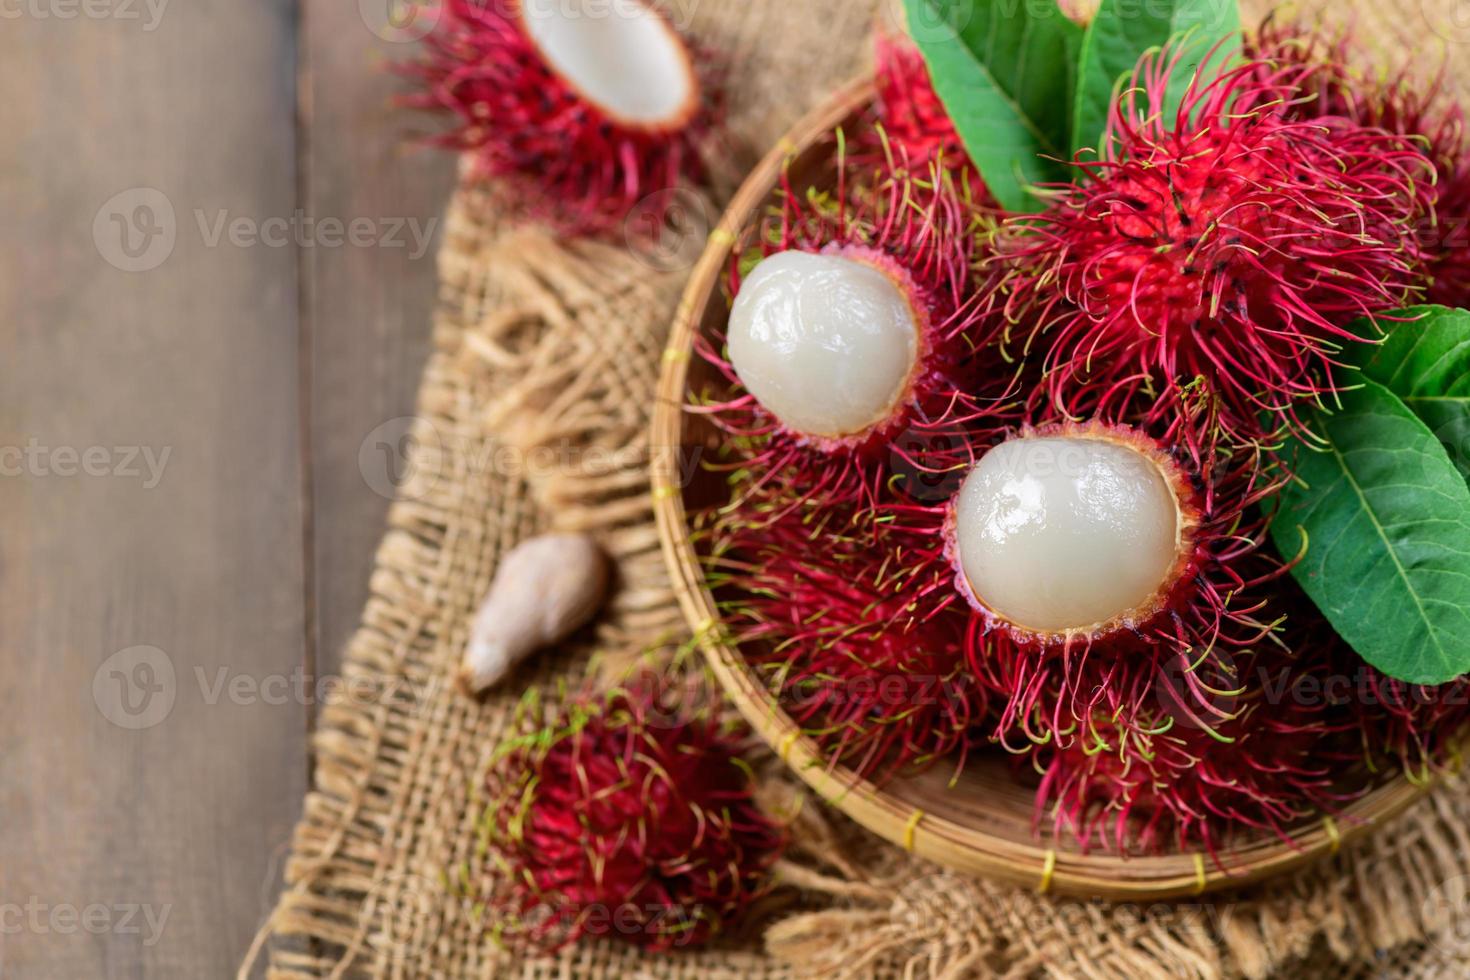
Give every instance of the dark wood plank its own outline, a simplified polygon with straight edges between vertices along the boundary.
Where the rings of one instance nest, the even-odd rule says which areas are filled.
[[[0,975],[29,978],[232,976],[271,899],[265,884],[273,853],[288,840],[304,788],[306,708],[287,682],[303,665],[304,608],[295,248],[209,242],[215,220],[289,218],[295,206],[294,5],[288,0],[192,0],[165,4],[156,24],[145,3],[29,3],[0,27],[0,59],[9,96],[0,101],[1,326],[5,355],[0,364],[0,529],[0,812],[5,820],[0,842]],[[156,188],[173,208],[174,249],[155,269],[126,273],[117,265],[148,265],[166,252],[167,213],[139,187]],[[142,447],[163,462],[161,479],[129,447]]]
[[[417,51],[415,27],[395,32],[387,22],[389,9],[413,11],[414,6],[378,0],[362,4],[306,0],[301,41],[304,131],[304,207],[312,214],[366,222],[391,242],[311,251],[304,255],[305,316],[313,378],[309,422],[313,484],[315,637],[317,662],[323,674],[337,671],[344,646],[357,625],[367,593],[367,581],[398,472],[394,450],[412,412],[419,377],[429,346],[439,220],[453,182],[453,156],[415,144],[410,135],[433,127],[390,103],[403,84],[387,70],[392,62],[412,57]]]

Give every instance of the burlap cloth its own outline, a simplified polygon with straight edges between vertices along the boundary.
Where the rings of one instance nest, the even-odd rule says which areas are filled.
[[[1145,908],[1049,899],[956,876],[903,854],[814,802],[803,810],[772,909],[716,949],[654,958],[615,941],[586,942],[551,958],[525,961],[499,949],[487,934],[481,899],[463,897],[460,879],[484,874],[476,852],[477,794],[483,772],[525,686],[539,686],[554,700],[557,680],[582,677],[591,650],[621,655],[685,636],[659,551],[645,472],[647,427],[666,333],[691,256],[631,252],[618,243],[557,243],[539,231],[499,221],[484,190],[468,181],[450,203],[439,267],[441,288],[433,354],[423,379],[411,469],[378,554],[369,601],[344,663],[349,689],[392,692],[325,708],[316,737],[317,772],[286,870],[286,888],[240,975],[265,958],[269,977],[533,977],[746,978],[821,975],[890,976],[1218,977],[1239,975],[1432,977],[1469,975],[1470,794],[1454,783],[1361,846],[1308,873],[1251,892]],[[674,15],[727,60],[730,123],[711,205],[733,190],[733,181],[806,110],[865,66],[874,0],[687,0]],[[498,557],[523,537],[548,528],[594,530],[620,562],[620,588],[594,638],[540,659],[482,705],[463,698],[448,684]],[[1444,35],[1470,41],[1470,18],[1459,20],[1452,0],[1379,0],[1354,12],[1362,36],[1423,60]]]

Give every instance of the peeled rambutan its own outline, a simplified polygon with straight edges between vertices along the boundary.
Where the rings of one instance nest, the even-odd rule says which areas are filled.
[[[1079,182],[1055,189],[1055,202],[1043,215],[1011,219],[997,260],[1004,271],[995,297],[1011,324],[1007,341],[1040,354],[1043,383],[1036,396],[1073,419],[1079,403],[1102,391],[1115,400],[1152,399],[1151,420],[1175,410],[1179,390],[1199,384],[1222,399],[1221,424],[1237,436],[1252,437],[1287,424],[1300,427],[1296,405],[1336,389],[1332,373],[1341,345],[1362,342],[1347,326],[1355,317],[1398,307],[1414,297],[1424,275],[1417,227],[1432,210],[1433,170],[1414,140],[1339,118],[1295,119],[1271,107],[1294,98],[1290,78],[1252,61],[1191,82],[1177,113],[1165,114],[1164,103],[1178,57],[1167,50],[1140,63],[1131,85],[1114,103],[1101,160],[1078,162]]]
[[[819,513],[771,500],[727,516],[718,529],[711,579],[721,587],[723,622],[790,716],[824,748],[832,765],[845,763],[861,777],[881,780],[943,764],[960,773],[972,746],[981,741],[988,699],[965,666],[965,645],[968,611],[951,588],[946,566],[880,540],[866,517],[825,509]],[[782,515],[773,520],[751,519],[748,512],[766,509]]]
[[[977,217],[944,170],[931,163],[925,176],[887,161],[858,176],[840,159],[835,191],[799,193],[786,180],[778,226],[731,270],[733,301],[726,337],[700,343],[700,352],[735,390],[735,395],[698,393],[691,410],[705,413],[728,434],[740,466],[764,478],[782,477],[805,488],[806,500],[873,500],[886,476],[883,463],[905,455],[907,445],[924,445],[926,458],[904,461],[920,469],[944,469],[966,461],[968,432],[988,427],[1005,409],[1009,378],[988,377],[976,370],[985,320],[971,285]]]
[[[739,758],[741,744],[711,713],[687,715],[678,703],[670,703],[665,682],[644,680],[601,697],[585,696],[570,702],[546,729],[509,742],[490,777],[490,799],[484,825],[490,848],[506,874],[507,894],[496,898],[515,918],[502,935],[537,946],[554,947],[585,937],[609,936],[660,951],[704,942],[749,907],[767,888],[769,871],[784,843],[784,832],[755,805],[749,771]]]
[[[916,536],[913,547],[939,553],[953,563],[955,588],[976,612],[967,637],[967,658],[976,677],[997,698],[997,736],[1009,746],[1083,738],[1089,718],[1102,714],[1126,729],[1137,722],[1144,729],[1160,676],[1175,677],[1177,711],[1205,729],[1229,718],[1215,704],[1220,685],[1229,685],[1229,653],[1269,641],[1280,618],[1269,609],[1273,585],[1287,567],[1264,550],[1268,518],[1259,506],[1275,495],[1283,478],[1264,450],[1234,447],[1223,434],[1208,397],[1196,396],[1153,436],[1141,428],[1113,424],[1050,422],[1019,429],[980,456],[949,504],[892,503],[883,526],[885,535]]]
[[[646,0],[563,0],[446,0],[437,29],[426,38],[427,55],[402,70],[420,83],[422,91],[403,100],[410,106],[455,114],[459,124],[439,141],[471,153],[484,174],[511,181],[504,198],[568,233],[604,232],[621,222],[640,199],[703,173],[698,149],[714,108],[709,84],[696,70],[696,56],[665,17]]]

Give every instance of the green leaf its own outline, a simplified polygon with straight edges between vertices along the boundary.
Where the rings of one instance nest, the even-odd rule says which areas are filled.
[[[1051,0],[904,0],[909,32],[925,56],[934,86],[989,190],[1010,211],[1038,210],[1042,205],[1027,189],[1039,183],[1068,181],[1069,115],[1082,32]]]
[[[1295,577],[1339,633],[1365,660],[1390,676],[1415,684],[1440,685],[1470,670],[1470,489],[1430,429],[1391,392],[1370,380],[1344,395],[1340,411],[1317,414],[1316,427],[1329,449],[1317,452],[1298,442],[1297,481],[1286,489],[1272,531],[1279,550],[1289,557],[1307,551],[1294,570]]]
[[[1100,149],[1114,92],[1122,81],[1130,77],[1142,55],[1174,40],[1179,50],[1178,67],[1171,78],[1165,108],[1169,118],[1176,112],[1195,72],[1219,42],[1233,37],[1236,43],[1224,45],[1209,64],[1220,65],[1238,49],[1241,26],[1237,0],[1103,0],[1100,9],[1087,28],[1081,48],[1071,134],[1071,150]]]
[[[1435,433],[1462,474],[1470,481],[1470,311],[1434,306],[1420,306],[1379,317],[1377,333],[1387,334],[1381,345],[1355,347],[1352,352],[1366,377],[1391,390]]]

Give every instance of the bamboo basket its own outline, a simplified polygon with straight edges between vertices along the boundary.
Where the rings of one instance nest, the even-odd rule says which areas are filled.
[[[829,161],[831,132],[858,119],[874,98],[873,83],[866,78],[849,85],[797,125],[751,173],[708,240],[678,310],[664,359],[653,423],[653,493],[662,546],[682,608],[717,679],[756,732],[819,795],[871,831],[917,855],[950,868],[1045,892],[1118,901],[1144,901],[1183,897],[1250,884],[1303,867],[1376,830],[1426,792],[1400,775],[1352,803],[1336,816],[1294,829],[1292,845],[1272,836],[1238,842],[1215,858],[1200,852],[1123,858],[1109,853],[1082,853],[1073,843],[1038,839],[1033,828],[1033,793],[1015,781],[1004,761],[985,754],[974,756],[953,788],[945,771],[892,780],[880,788],[831,763],[782,710],[736,648],[726,642],[718,625],[718,611],[686,522],[686,507],[718,502],[721,487],[688,480],[681,463],[716,438],[708,423],[682,410],[692,381],[704,380],[704,366],[692,353],[696,334],[722,326],[729,311],[720,287],[733,255],[751,242],[752,220],[770,202],[784,167],[790,167],[794,186],[802,187],[802,175]]]

